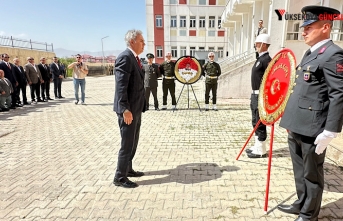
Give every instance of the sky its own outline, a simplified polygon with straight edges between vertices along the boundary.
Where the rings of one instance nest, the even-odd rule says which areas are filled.
[[[61,48],[83,52],[84,51],[92,51],[90,52],[102,51],[102,44],[101,37],[110,36],[103,40],[104,51],[109,50],[122,50],[126,48],[124,38],[127,31],[131,29],[138,29],[143,32],[143,36],[146,41],[146,25],[145,0],[57,0],[53,1],[47,0],[19,0],[13,1],[6,1],[5,7],[2,4],[1,15],[3,19],[0,26],[0,35],[5,36],[12,36],[16,38],[27,39],[31,39],[32,41],[53,43],[54,48]]]

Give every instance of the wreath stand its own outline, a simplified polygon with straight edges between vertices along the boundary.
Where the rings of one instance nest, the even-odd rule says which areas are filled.
[[[274,136],[274,124],[271,125],[270,144],[268,156],[268,162],[267,179],[265,195],[265,201],[264,210],[265,214],[267,214],[268,204],[269,195],[270,177],[271,171],[272,153]],[[251,138],[257,129],[260,123],[262,123],[261,120],[259,120],[253,130],[242,148],[236,158],[237,161],[246,147]]]
[[[192,90],[196,101],[200,112],[201,112],[201,109],[198,101],[193,88],[192,85],[192,84],[185,83],[183,86],[179,96],[176,103],[175,107],[176,107],[178,103],[182,93],[184,89],[185,85],[187,85],[188,99],[188,110],[189,108],[189,99],[190,101],[189,97],[190,99],[189,92],[189,86],[190,86]]]

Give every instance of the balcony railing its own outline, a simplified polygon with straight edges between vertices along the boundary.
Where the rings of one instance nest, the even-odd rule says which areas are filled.
[[[0,45],[3,46],[17,48],[21,48],[33,50],[40,50],[44,51],[53,52],[53,45],[52,43],[50,44],[42,42],[38,42],[30,40],[16,38],[5,36],[0,36]]]

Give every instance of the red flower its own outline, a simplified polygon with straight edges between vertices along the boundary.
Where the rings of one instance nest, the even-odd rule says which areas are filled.
[[[180,69],[184,69],[188,66],[190,66],[191,69],[198,71],[198,66],[191,57],[184,57],[179,63],[179,64],[178,68]]]

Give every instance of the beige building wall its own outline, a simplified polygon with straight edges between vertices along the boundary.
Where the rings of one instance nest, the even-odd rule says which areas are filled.
[[[10,62],[13,63],[13,59],[17,57],[18,58],[20,59],[21,63],[21,65],[23,65],[27,63],[27,57],[32,57],[35,59],[35,63],[37,63],[38,64],[41,57],[45,57],[47,59],[47,63],[52,63],[52,59],[55,55],[56,56],[54,52],[50,52],[35,50],[24,49],[7,47],[0,46],[0,54],[7,53],[10,57]]]

